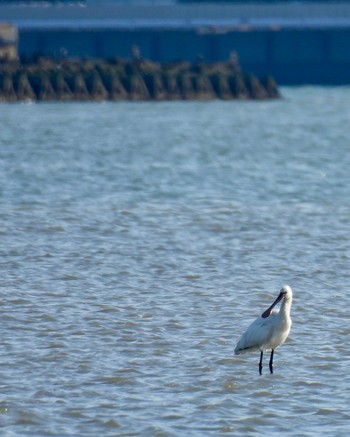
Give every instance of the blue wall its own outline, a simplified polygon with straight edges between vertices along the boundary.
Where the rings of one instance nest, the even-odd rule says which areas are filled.
[[[110,58],[115,57],[130,58],[132,45],[139,46],[142,57],[153,61],[168,62],[183,59],[194,62],[200,55],[206,63],[228,59],[231,51],[237,51],[243,69],[258,75],[272,74],[279,84],[350,84],[350,29],[295,29],[274,31],[270,30],[255,30],[244,32],[234,31],[223,33],[207,33],[203,34],[189,30],[78,30],[20,30],[19,39],[19,55],[30,56],[37,54],[58,57],[95,57]]]

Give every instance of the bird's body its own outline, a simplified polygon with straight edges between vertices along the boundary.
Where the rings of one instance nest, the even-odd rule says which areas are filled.
[[[267,350],[271,350],[270,367],[270,372],[273,373],[273,355],[275,350],[284,343],[288,336],[291,328],[292,322],[290,316],[290,312],[292,301],[292,290],[288,285],[282,287],[279,295],[273,304],[259,317],[251,324],[239,340],[235,348],[235,354],[240,354],[248,352],[260,350],[261,353],[259,367],[260,375],[262,372],[262,362],[263,352]],[[272,310],[275,305],[282,300],[282,304],[280,310]]]

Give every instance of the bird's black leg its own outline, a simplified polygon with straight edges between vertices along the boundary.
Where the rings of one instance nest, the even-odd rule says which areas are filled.
[[[261,351],[259,366],[259,372],[261,376],[262,373],[263,364],[262,366],[263,355],[263,351]]]
[[[271,353],[270,359],[269,363],[270,373],[273,374],[273,361],[274,351],[272,348]]]

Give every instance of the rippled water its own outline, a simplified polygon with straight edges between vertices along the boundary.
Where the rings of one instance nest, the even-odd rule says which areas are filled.
[[[350,387],[349,364],[350,248],[349,241],[350,209],[349,88],[298,88],[282,90],[284,98],[278,101],[248,102],[95,103],[1,105],[0,153],[1,355],[0,426],[2,436],[111,436],[296,435],[350,435],[348,396]],[[273,301],[284,282],[294,288],[292,335],[275,355],[275,374],[269,375],[266,361],[263,376],[258,375],[259,353],[236,357],[232,351],[241,332]]]

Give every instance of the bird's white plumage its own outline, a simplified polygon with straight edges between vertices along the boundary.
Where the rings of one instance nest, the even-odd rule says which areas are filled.
[[[261,351],[274,350],[285,342],[289,334],[292,323],[290,316],[290,311],[292,300],[292,289],[287,285],[282,288],[279,296],[271,307],[252,323],[241,337],[238,342],[235,348],[235,354],[241,354],[247,352],[259,350]],[[280,310],[272,310],[272,308],[278,301],[278,299],[283,301],[282,302]],[[270,310],[269,315],[265,314]]]

